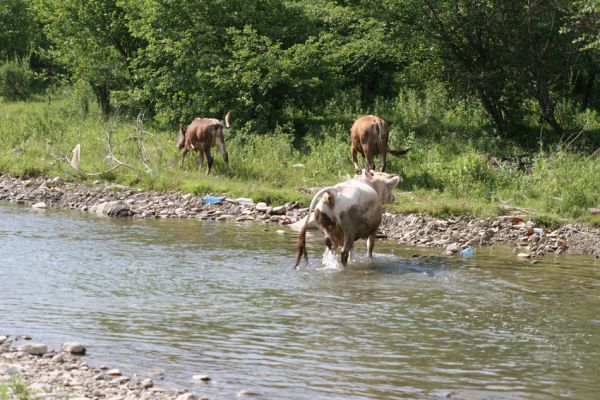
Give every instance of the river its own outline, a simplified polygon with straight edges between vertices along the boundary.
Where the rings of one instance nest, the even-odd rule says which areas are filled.
[[[28,335],[55,348],[65,341],[80,341],[88,347],[88,363],[120,368],[126,375],[153,376],[157,385],[186,388],[215,400],[233,398],[240,391],[249,390],[269,399],[423,399],[452,397],[474,399],[597,399],[600,393],[600,262],[588,256],[546,256],[538,264],[520,260],[506,248],[479,248],[473,257],[451,259],[439,256],[442,250],[402,247],[386,241],[377,241],[373,262],[365,257],[364,242],[358,242],[353,261],[344,269],[322,267],[323,242],[315,237],[309,240],[309,264],[293,270],[295,235],[292,231],[278,232],[281,227],[253,223],[233,223],[187,220],[141,220],[105,218],[75,211],[49,209],[45,211],[5,204],[0,206],[0,334]],[[210,383],[192,382],[192,375],[209,375]]]

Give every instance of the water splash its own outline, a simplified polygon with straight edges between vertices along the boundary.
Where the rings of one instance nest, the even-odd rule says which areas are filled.
[[[322,259],[322,269],[334,269],[338,270],[343,268],[343,267],[340,262],[336,253],[326,248],[323,254]]]

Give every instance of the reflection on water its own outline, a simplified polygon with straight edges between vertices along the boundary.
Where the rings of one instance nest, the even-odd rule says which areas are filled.
[[[277,228],[255,223],[244,224],[164,220],[145,221],[102,218],[86,214],[50,210],[42,212],[7,205],[0,208],[0,334],[28,334],[55,347],[65,341],[79,340],[88,346],[92,365],[108,364],[142,376],[163,370],[166,385],[184,387],[211,398],[231,398],[245,388],[263,394],[263,398],[326,399],[466,398],[471,399],[501,399],[596,398],[600,381],[600,282],[599,263],[587,257],[548,257],[536,265],[519,261],[505,249],[485,249],[466,259],[439,258],[437,249],[400,248],[392,243],[378,242],[373,262],[367,260],[363,243],[357,243],[354,258],[346,269],[322,268],[323,244],[315,236],[309,243],[309,264],[293,270],[295,234],[276,234]],[[207,374],[213,379],[208,385],[191,382],[194,374]]]

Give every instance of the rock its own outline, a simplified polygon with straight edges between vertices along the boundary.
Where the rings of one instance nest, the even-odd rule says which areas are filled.
[[[284,215],[287,211],[287,207],[285,206],[278,206],[272,208],[270,213],[274,215]]]
[[[519,253],[518,252],[517,257],[522,258],[530,258],[531,256],[531,254],[529,253]]]
[[[8,338],[8,336],[2,335],[0,335],[0,344],[3,344]]]
[[[450,256],[459,253],[461,250],[461,246],[460,246],[456,243],[452,243],[448,245],[447,245],[444,253],[445,255],[449,255]]]
[[[249,198],[238,198],[234,200],[235,203],[243,205],[254,205],[254,203],[253,199]]]
[[[44,202],[39,202],[32,205],[33,210],[34,209],[47,209],[47,204]]]
[[[56,363],[63,363],[65,361],[64,354],[61,353],[61,354],[54,355],[52,358],[52,361]]]
[[[150,388],[154,386],[154,382],[152,381],[153,380],[148,378],[141,381],[141,386],[146,389]]]
[[[90,207],[90,211],[99,214],[110,216],[128,216],[130,213],[130,206],[124,201],[119,200],[117,201],[112,201],[100,203]]]
[[[120,370],[118,369],[111,369],[106,372],[107,375],[112,376],[121,376],[122,374]]]
[[[48,349],[47,345],[38,343],[27,343],[29,344],[24,344],[17,347],[17,351],[23,352],[32,355],[36,355],[40,356],[47,352],[49,350]]]
[[[243,390],[239,392],[238,391],[237,397],[256,396],[261,396],[261,394],[257,392],[250,390]]]
[[[211,380],[211,379],[209,376],[205,375],[193,375],[192,380],[196,381],[200,381],[207,382]]]
[[[192,393],[188,393],[190,392],[182,394],[179,396],[178,396],[176,400],[198,400],[198,397]]]
[[[255,209],[260,212],[266,212],[269,207],[265,202],[260,202],[256,204]]]
[[[84,355],[86,352],[86,348],[81,344],[77,342],[65,342],[67,343],[63,343],[61,347],[61,351],[72,354],[77,355]]]

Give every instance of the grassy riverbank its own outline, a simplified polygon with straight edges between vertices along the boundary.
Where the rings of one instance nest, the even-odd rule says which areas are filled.
[[[182,171],[178,166],[180,154],[176,148],[177,128],[154,125],[151,120],[116,112],[109,119],[100,117],[86,89],[71,88],[64,92],[29,102],[0,102],[0,172],[20,177],[64,175],[77,180],[104,180],[150,189],[175,189],[198,194],[212,193],[276,203],[298,200],[305,204],[309,203],[308,189],[337,182],[352,174],[353,168],[350,158],[348,126],[358,114],[348,99],[337,99],[330,112],[324,110],[321,115],[336,115],[330,119],[309,115],[290,116],[290,120],[299,122],[278,127],[274,132],[254,132],[247,126],[238,126],[232,112],[232,129],[225,132],[233,177],[225,178],[222,160],[215,148],[215,173],[207,177],[198,172],[195,154],[189,153]],[[600,224],[600,216],[591,214],[590,208],[600,207],[600,155],[576,151],[577,145],[546,145],[540,142],[528,147],[496,137],[486,126],[484,116],[475,108],[456,103],[443,112],[445,99],[419,99],[407,93],[394,101],[382,103],[369,112],[376,113],[391,121],[391,148],[412,148],[406,157],[399,159],[389,156],[389,171],[403,175],[397,203],[390,208],[395,212],[425,212],[435,215],[470,213],[481,215],[497,215],[507,209],[520,209],[544,225],[553,225],[566,220]],[[77,142],[81,145],[80,173],[66,162]],[[501,155],[518,155],[496,166],[489,160],[492,155],[499,160]],[[295,134],[298,125],[309,132],[299,140]],[[590,140],[584,131],[575,141]]]

